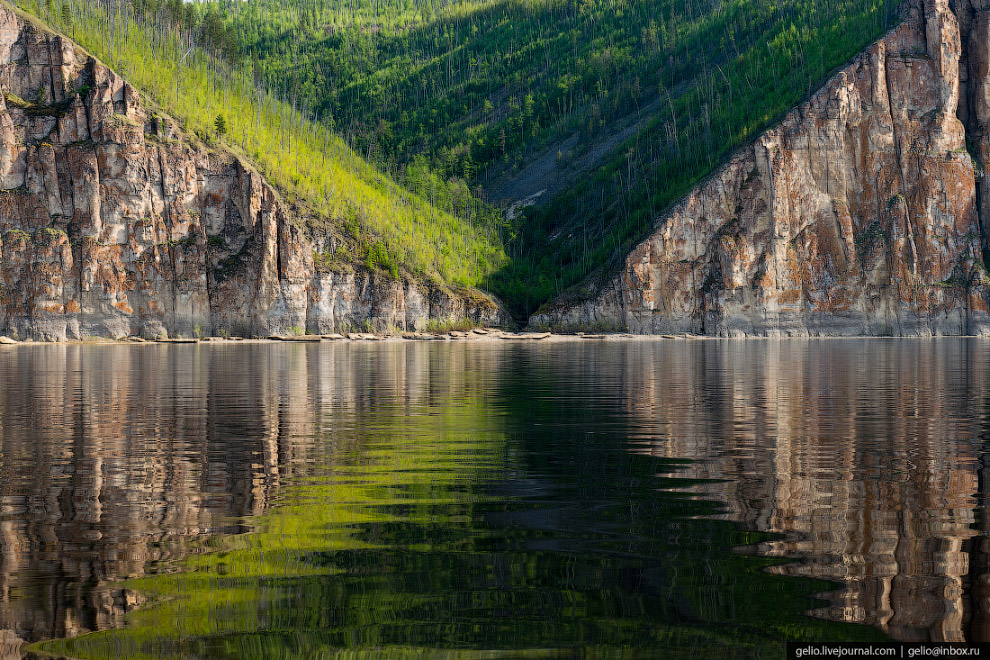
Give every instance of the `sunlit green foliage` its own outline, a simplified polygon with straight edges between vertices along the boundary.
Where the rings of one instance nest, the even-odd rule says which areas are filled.
[[[467,0],[439,3],[426,0],[254,0],[227,4],[205,2],[186,9],[189,29],[202,31],[229,58],[250,63],[260,75],[318,113],[367,158],[399,172],[419,155],[440,180],[462,181],[496,195],[517,178],[545,177],[549,202],[520,219],[507,246],[513,263],[493,282],[496,291],[524,312],[616,257],[645,232],[663,209],[718,164],[733,148],[749,140],[818,85],[833,70],[892,24],[898,0]],[[544,170],[526,172],[538,157],[552,164]],[[142,7],[156,7],[157,0],[140,0]]]
[[[396,274],[398,267],[459,283],[486,285],[523,315],[600,268],[608,268],[648,231],[663,210],[707,174],[735,148],[756,136],[895,20],[898,0],[466,0],[438,3],[427,0],[255,0],[229,3],[146,0],[109,4],[112,21],[89,0],[71,0],[42,13],[108,60],[196,130],[214,134],[217,113],[226,112],[228,137],[291,195],[352,230],[353,258]],[[482,198],[508,198],[535,185],[550,191],[505,228]],[[188,43],[203,44],[215,57],[194,49],[185,61]],[[259,79],[281,98],[256,92]]]
[[[420,186],[417,190],[429,200],[407,190],[363,160],[322,124],[308,120],[295,104],[262,89],[245,67],[224,63],[198,47],[196,35],[182,29],[183,3],[146,20],[127,3],[72,0],[57,3],[22,0],[18,5],[72,37],[181,121],[185,129],[210,141],[214,135],[255,163],[286,195],[290,202],[303,205],[324,222],[330,222],[350,234],[357,262],[370,245],[377,251],[370,261],[397,276],[399,265],[413,274],[461,285],[479,285],[495,269],[505,261],[499,242],[497,217],[488,208],[448,185]]]

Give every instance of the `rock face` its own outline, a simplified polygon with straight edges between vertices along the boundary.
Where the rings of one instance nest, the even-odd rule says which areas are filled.
[[[149,109],[132,86],[66,39],[46,33],[27,23],[5,6],[0,6],[0,215],[0,333],[44,340],[104,336],[221,333],[266,335],[304,329],[319,333],[360,325],[418,330],[431,318],[450,320],[467,318],[498,325],[507,318],[495,302],[476,292],[454,292],[394,279],[358,266],[347,272],[320,272],[312,253],[335,247],[335,236],[303,230],[308,218],[283,203],[262,177],[225,152],[195,145],[166,117]]]
[[[987,274],[990,185],[982,167],[990,162],[990,2],[983,0],[906,0],[903,22],[835,75],[807,101],[734,157],[656,222],[655,232],[634,248],[615,275],[584,300],[560,300],[531,319],[532,325],[622,327],[636,333],[693,332],[719,336],[990,334],[990,279]]]

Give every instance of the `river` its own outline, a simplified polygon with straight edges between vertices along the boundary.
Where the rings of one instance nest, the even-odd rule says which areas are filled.
[[[189,345],[51,345],[0,347],[0,659],[20,658],[36,651],[86,658],[536,658],[781,657],[783,640],[990,640],[990,501],[990,341],[946,338],[911,340],[627,340],[536,342],[229,343]]]

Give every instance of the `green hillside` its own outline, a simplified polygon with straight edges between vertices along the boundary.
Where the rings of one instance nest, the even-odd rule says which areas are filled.
[[[554,295],[615,263],[649,228],[660,212],[720,163],[731,150],[752,138],[818,86],[829,74],[895,22],[899,0],[436,0],[252,0],[233,2],[46,0],[19,0],[23,6],[66,30],[196,130],[208,132],[232,93],[230,140],[279,184],[354,236],[356,258],[494,291],[522,318]],[[189,42],[203,46],[180,63]],[[514,205],[504,222],[497,212]]]
[[[345,239],[347,248],[316,256],[319,267],[344,268],[359,262],[397,278],[402,270],[413,276],[447,284],[474,286],[485,284],[492,272],[506,263],[497,213],[473,199],[463,185],[442,181],[425,171],[413,187],[404,187],[360,157],[325,126],[308,118],[291,98],[273,93],[253,79],[249,68],[217,59],[198,46],[202,37],[162,13],[155,21],[133,11],[131,4],[82,0],[19,0],[18,6],[69,36],[114,69],[184,125],[185,130],[213,148],[223,148],[247,158],[280,189],[290,202],[307,209],[314,231],[332,231]]]
[[[410,163],[425,164],[443,180],[463,180],[489,202],[505,205],[533,195],[538,204],[516,218],[506,248],[513,261],[490,283],[519,313],[525,313],[619,255],[648,228],[658,213],[718,164],[730,150],[753,137],[822,82],[828,73],[876,38],[896,19],[897,0],[466,0],[451,2],[424,0],[254,0],[223,5],[211,2],[184,9],[184,20],[230,59],[250,63],[256,73],[326,121],[367,159],[399,174]],[[148,14],[167,12],[150,0],[137,0]]]

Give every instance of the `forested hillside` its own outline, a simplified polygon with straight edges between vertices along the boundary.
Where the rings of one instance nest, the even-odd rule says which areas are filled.
[[[180,122],[188,135],[196,135],[205,145],[239,154],[257,166],[300,211],[298,217],[308,219],[317,234],[332,231],[342,239],[333,242],[341,247],[314,257],[319,268],[339,269],[358,262],[398,279],[401,270],[414,277],[465,287],[485,284],[492,272],[505,264],[497,214],[477,201],[461,186],[425,174],[417,181],[414,193],[354,154],[331,130],[306,116],[290,98],[270,91],[241,64],[224,60],[203,48],[204,34],[181,28],[195,10],[184,15],[182,3],[145,14],[126,2],[92,2],[88,0],[22,0],[18,5],[71,37],[112,67]],[[7,95],[7,101],[36,114],[50,114],[59,109],[48,107],[43,86],[34,97],[23,99]],[[85,97],[90,90],[80,88],[72,93]]]
[[[179,0],[133,0],[131,5],[108,4],[114,16],[125,14],[175,44],[170,66],[183,57],[179,43],[196,42],[243,73],[245,89],[263,81],[286,112],[275,126],[304,126],[315,135],[322,130],[302,119],[307,116],[341,136],[354,151],[425,201],[462,218],[487,241],[503,240],[508,259],[496,272],[497,254],[477,258],[462,279],[490,287],[521,315],[619,257],[668,204],[683,194],[737,146],[750,139],[822,82],[831,70],[856,53],[896,20],[898,0],[470,0],[455,2],[424,0],[257,0],[184,4]],[[171,111],[194,115],[193,123],[208,128],[219,102],[193,94],[166,71],[138,77]],[[281,181],[324,204],[335,188],[309,182],[320,177],[321,137],[312,154],[285,159],[285,148],[246,147],[254,159],[273,158],[275,172],[302,159],[315,165],[307,174],[282,173]],[[388,250],[422,271],[437,260],[458,261],[464,250],[479,252],[471,241],[443,247],[439,236],[432,257],[403,256],[402,239],[389,241]],[[47,0],[37,9],[66,29],[72,29],[73,16],[62,16],[60,0]],[[133,55],[119,51],[112,59],[127,74],[138,70]],[[508,227],[499,227],[491,205],[510,210]],[[92,48],[92,25],[76,34]],[[70,0],[66,7],[89,6],[88,0]]]
[[[836,67],[882,33],[896,18],[897,0],[478,0],[444,3],[415,0],[358,0],[343,3],[320,0],[253,0],[225,5],[207,2],[185,10],[190,29],[199,29],[230,58],[250,62],[258,74],[333,127],[369,160],[397,172],[414,162],[421,173],[424,163],[443,180],[463,180],[486,200],[503,206],[529,198],[538,203],[517,216],[507,249],[513,262],[491,284],[518,312],[526,312],[616,256],[647,228],[658,213],[714,167],[731,149],[750,138],[811,91]],[[137,0],[147,11],[156,0]]]

